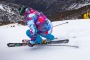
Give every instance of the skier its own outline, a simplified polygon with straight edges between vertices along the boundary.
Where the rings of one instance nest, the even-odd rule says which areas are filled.
[[[54,40],[55,37],[50,33],[52,33],[52,29],[53,27],[51,22],[42,12],[38,12],[38,11],[33,9],[33,8],[22,6],[18,9],[18,10],[21,16],[23,16],[26,23],[30,29],[26,31],[26,35],[30,38],[30,44],[27,44],[31,47],[33,47],[35,43],[40,43],[41,44],[44,40],[41,38],[43,37],[50,41]]]

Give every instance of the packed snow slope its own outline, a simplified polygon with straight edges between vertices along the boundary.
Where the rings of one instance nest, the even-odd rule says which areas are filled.
[[[61,25],[54,27],[53,28],[53,33],[51,34],[56,35],[54,36],[59,38],[57,39],[69,39],[70,41],[70,42],[66,44],[68,45],[75,45],[80,47],[78,48],[69,47],[59,46],[38,46],[30,47],[26,46],[22,47],[7,47],[7,43],[11,42],[13,43],[17,42],[21,42],[23,38],[24,39],[29,39],[26,35],[26,30],[30,28],[26,27],[28,26],[24,26],[16,24],[1,26],[0,27],[0,60],[90,60],[90,20],[86,20],[80,19],[82,20],[70,20],[60,21],[56,21],[52,22],[53,24],[53,26],[60,24],[61,24],[63,25]],[[67,22],[68,22],[67,24],[62,24],[64,23]],[[10,27],[14,25],[15,25],[15,27]]]

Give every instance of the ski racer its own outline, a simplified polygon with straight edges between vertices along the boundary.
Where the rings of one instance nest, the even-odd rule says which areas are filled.
[[[52,33],[52,29],[53,27],[51,22],[42,12],[38,12],[38,11],[34,9],[29,7],[21,6],[18,10],[21,16],[23,16],[25,21],[29,28],[30,29],[26,31],[26,35],[30,38],[30,44],[27,44],[31,47],[33,47],[35,43],[40,43],[40,45],[43,41],[42,37],[43,37],[50,41],[54,39],[55,38],[54,35],[50,34]]]

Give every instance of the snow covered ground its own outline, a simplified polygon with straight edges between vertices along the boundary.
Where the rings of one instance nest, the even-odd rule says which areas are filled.
[[[19,24],[15,24],[14,23],[15,27],[10,27],[14,25],[9,24],[11,25],[0,26],[0,60],[90,60],[90,20],[86,20],[80,19],[82,20],[72,20],[58,21],[52,22],[54,26],[60,24],[67,22],[69,23],[65,24],[64,24],[53,28],[53,33],[51,34],[53,34],[60,39],[69,39],[70,41],[70,42],[66,44],[68,45],[76,45],[80,47],[78,48],[69,47],[59,46],[35,46],[32,48],[27,46],[23,47],[11,47],[13,48],[7,47],[7,43],[12,42],[21,42],[23,38],[24,39],[29,39],[26,35],[26,30],[29,29],[27,26],[17,25]]]

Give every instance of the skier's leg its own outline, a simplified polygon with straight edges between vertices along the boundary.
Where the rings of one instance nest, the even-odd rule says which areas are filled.
[[[51,34],[49,34],[47,35],[41,36],[46,38],[46,39],[51,41],[54,40],[55,37]]]
[[[30,39],[31,37],[30,30],[27,30],[26,33],[26,34]]]
[[[42,43],[42,39],[38,33],[36,40],[35,41],[36,43],[40,43],[41,44]],[[31,37],[30,30],[27,30],[26,33],[26,34],[30,39]]]
[[[39,34],[38,36],[37,34],[37,37],[35,41],[36,43],[40,43],[41,44],[42,43],[42,39]]]

